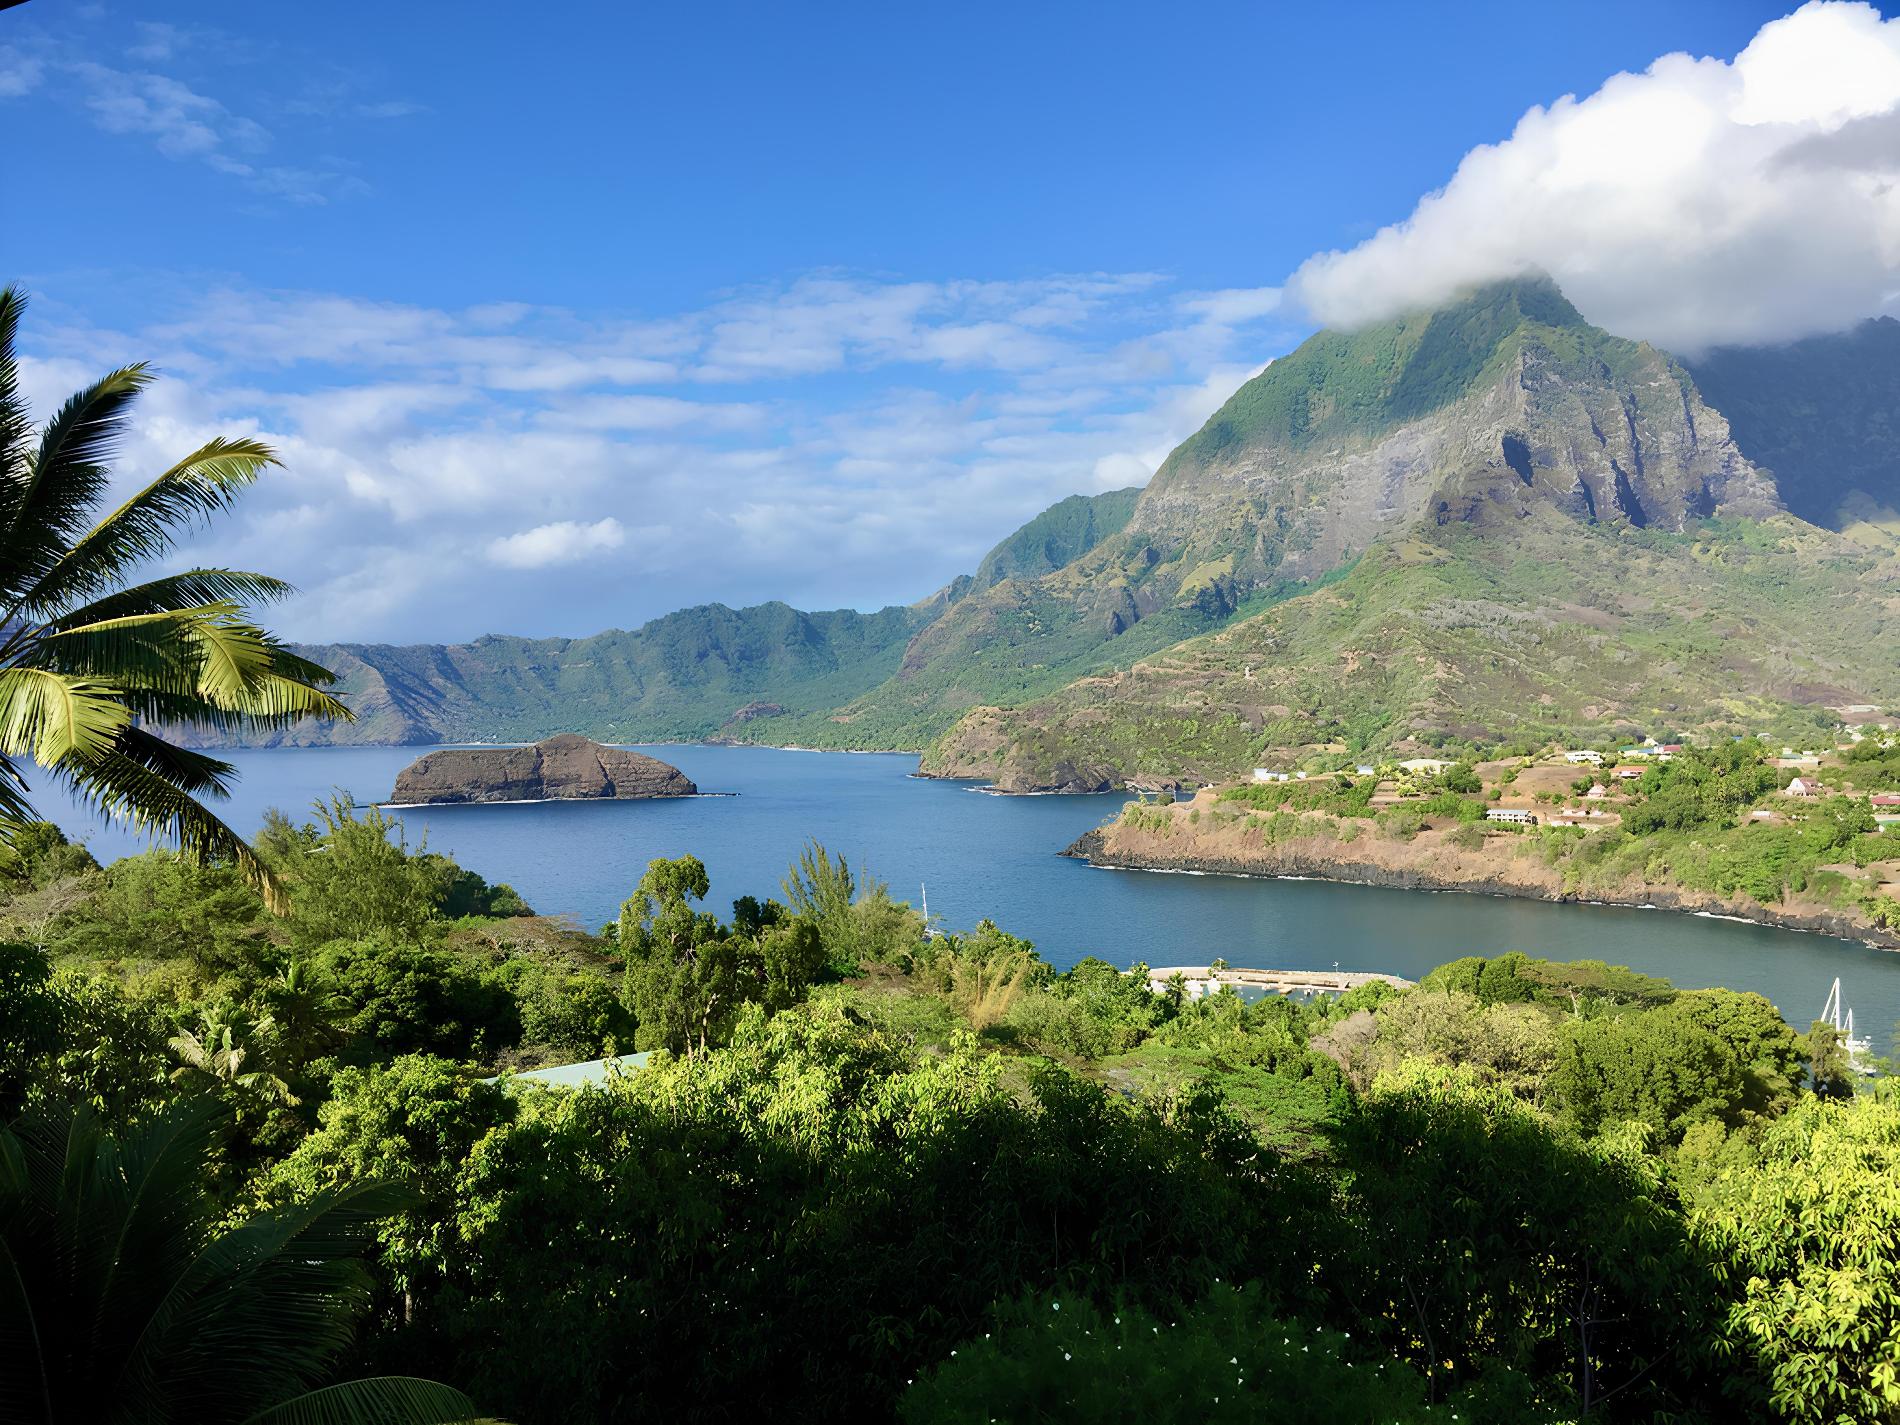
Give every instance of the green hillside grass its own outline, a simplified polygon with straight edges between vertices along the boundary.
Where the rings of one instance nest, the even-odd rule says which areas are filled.
[[[1871,701],[1900,706],[1900,669],[1886,650],[1900,643],[1900,568],[1833,536],[1782,518],[1708,523],[1686,534],[1608,532],[1554,519],[1532,522],[1507,544],[1456,528],[1381,541],[1336,582],[1147,659],[1116,677],[1080,682],[1024,708],[953,729],[930,754],[929,766],[952,773],[985,760],[1011,785],[1027,788],[1057,783],[1074,768],[1109,776],[1229,777],[1256,763],[1336,745],[1353,754],[1397,748],[1597,736],[1618,728],[1661,726],[1717,734],[1759,731],[1808,739],[1832,724],[1824,702]]]

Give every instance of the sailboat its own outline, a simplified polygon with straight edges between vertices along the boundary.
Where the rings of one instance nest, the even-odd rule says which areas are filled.
[[[922,902],[922,911],[924,927],[923,934],[926,940],[935,938],[936,933],[931,925],[928,907],[927,886],[920,882],[920,890]]]
[[[1856,1036],[1852,1009],[1844,1006],[1840,978],[1836,976],[1819,1017],[1839,1034],[1852,1068],[1863,1074],[1871,1074],[1872,1042],[1867,1036]]]

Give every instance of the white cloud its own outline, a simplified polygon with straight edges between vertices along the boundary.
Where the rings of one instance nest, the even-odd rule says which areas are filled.
[[[1816,2],[1765,26],[1733,61],[1668,54],[1640,75],[1619,74],[1583,100],[1569,96],[1525,114],[1508,140],[1469,152],[1446,187],[1422,200],[1410,217],[1349,251],[1317,255],[1298,270],[1291,291],[1322,323],[1356,326],[1442,301],[1463,286],[1536,270],[1549,271],[1587,316],[1613,330],[1691,354],[1713,344],[1773,341],[1835,329],[1894,305],[1900,279],[1900,19],[1884,21],[1871,5]]]
[[[1283,290],[1278,287],[1229,289],[1197,294],[1183,299],[1180,304],[1183,310],[1197,315],[1207,322],[1222,326],[1229,326],[1271,315],[1279,310],[1283,301]]]
[[[28,391],[41,418],[67,393],[109,366],[143,357],[167,374],[147,396],[121,463],[129,479],[222,431],[257,434],[277,447],[283,464],[201,542],[202,557],[281,574],[305,592],[272,616],[288,637],[460,640],[486,631],[584,634],[699,602],[783,599],[803,607],[871,606],[918,597],[968,569],[1014,525],[1069,494],[1137,483],[1249,373],[1256,355],[1286,342],[1261,294],[1175,293],[1154,274],[1086,274],[1021,281],[889,281],[832,272],[729,294],[669,315],[588,314],[515,302],[502,293],[459,309],[363,300],[349,295],[151,282],[143,290],[158,312],[141,330],[106,330],[36,307],[25,322]]]
[[[488,547],[489,557],[496,563],[515,569],[535,569],[578,561],[595,554],[619,548],[625,541],[626,533],[619,520],[609,516],[588,524],[572,521],[555,522],[493,540]]]

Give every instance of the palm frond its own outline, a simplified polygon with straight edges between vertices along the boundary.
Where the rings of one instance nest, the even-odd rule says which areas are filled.
[[[272,644],[274,654],[273,667],[275,675],[315,687],[328,687],[339,681],[336,672],[322,665],[290,652],[283,644],[273,639]],[[339,703],[341,717],[353,719],[353,715]]]
[[[48,621],[48,628],[52,631],[125,617],[216,604],[243,605],[278,602],[295,592],[289,583],[265,575],[240,571],[200,568],[166,576],[110,593]]]
[[[117,751],[177,787],[195,796],[209,796],[219,799],[227,799],[236,770],[232,764],[199,752],[178,746],[142,728],[132,726],[122,732],[116,744]]]
[[[271,447],[252,439],[214,438],[130,497],[73,544],[20,599],[21,610],[33,614],[60,609],[109,587],[129,570],[170,550],[182,530],[230,508],[239,494],[267,467],[278,463]]]
[[[135,831],[164,837],[175,842],[184,853],[204,862],[229,861],[255,887],[273,913],[282,914],[289,904],[282,884],[241,837],[172,780],[115,748],[103,755],[68,759],[49,768],[82,801],[103,814],[130,825]]]
[[[54,1418],[40,1326],[24,1264],[0,1235],[0,1359],[12,1363],[0,1376],[0,1418],[9,1421]],[[11,1219],[27,1192],[26,1164],[19,1143],[10,1133],[0,1130],[0,1220]]]
[[[0,754],[0,843],[9,843],[19,827],[40,819],[28,799],[29,788],[25,779],[11,760]]]
[[[156,735],[128,735],[135,726],[207,728],[226,733],[281,727],[310,716],[350,719],[348,707],[323,689],[335,676],[291,652],[248,618],[246,606],[283,599],[291,587],[264,575],[202,567],[118,588],[135,568],[170,549],[180,532],[225,510],[276,458],[268,446],[251,438],[212,439],[100,518],[110,479],[107,462],[149,373],[142,364],[117,370],[71,397],[33,445],[12,345],[24,299],[10,287],[0,292],[0,841],[32,813],[13,759],[32,757],[107,816],[177,838],[189,854],[231,858],[276,909],[283,909],[284,892],[243,841],[193,798],[224,791],[229,765],[175,748]]]
[[[50,421],[16,488],[8,491],[4,540],[0,542],[0,589],[11,603],[20,599],[57,562],[70,543],[88,530],[92,511],[110,484],[107,462],[123,430],[132,402],[151,378],[146,368],[140,365],[117,370],[73,396]]]
[[[130,615],[60,630],[44,636],[33,648],[30,660],[73,675],[111,674],[133,713],[150,721],[201,720],[206,712],[234,714],[239,724],[279,725],[308,716],[349,718],[348,710],[335,698],[284,670],[311,671],[327,682],[334,676],[291,654],[225,603],[158,613]]]
[[[220,606],[119,617],[42,633],[21,653],[19,662],[76,677],[107,677],[120,686],[186,692],[194,686],[197,648],[193,635],[197,625],[222,615]]]
[[[0,755],[30,757],[47,767],[74,757],[92,757],[106,753],[121,730],[130,724],[131,716],[112,684],[41,668],[17,666],[0,670]]]
[[[320,1379],[351,1338],[351,1324],[368,1299],[369,1285],[360,1258],[373,1242],[376,1224],[415,1202],[415,1193],[395,1184],[361,1183],[263,1212],[204,1241],[147,1316],[125,1361],[131,1376],[162,1372],[175,1395],[261,1402],[278,1400]]]
[[[470,1425],[480,1419],[472,1402],[460,1392],[437,1382],[411,1377],[381,1377],[340,1383],[299,1397],[253,1415],[242,1425]]]
[[[199,694],[217,705],[235,709],[245,707],[258,680],[270,671],[273,660],[266,636],[256,626],[243,622],[233,607],[218,612],[204,611],[208,616],[194,620],[185,636],[194,643],[200,660],[197,674]]]
[[[226,1115],[214,1099],[175,1099],[140,1125],[112,1136],[88,1108],[33,1107],[0,1133],[0,1406],[6,1419],[233,1419],[410,1425],[473,1419],[467,1399],[432,1382],[393,1378],[313,1391],[345,1343],[368,1290],[361,1258],[380,1220],[414,1202],[414,1192],[391,1185],[362,1184],[257,1214],[233,1228],[219,1228],[205,1189],[204,1168]]]
[[[23,484],[32,433],[29,411],[19,389],[19,377],[15,346],[19,318],[25,306],[25,296],[15,287],[9,286],[0,291],[0,528],[11,522],[7,517],[9,495]]]

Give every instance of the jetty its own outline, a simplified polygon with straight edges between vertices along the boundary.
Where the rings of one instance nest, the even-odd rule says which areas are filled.
[[[1223,966],[1219,970],[1204,965],[1152,967],[1147,977],[1151,988],[1160,993],[1176,974],[1186,982],[1191,998],[1216,993],[1221,986],[1250,987],[1281,994],[1344,993],[1374,982],[1382,982],[1399,989],[1413,988],[1415,982],[1393,975],[1374,972],[1282,970]]]

